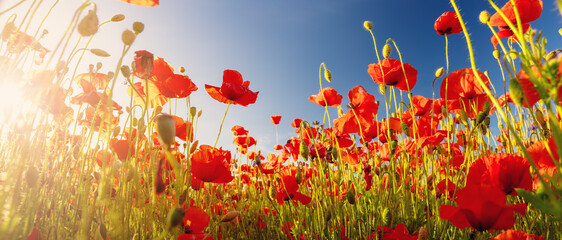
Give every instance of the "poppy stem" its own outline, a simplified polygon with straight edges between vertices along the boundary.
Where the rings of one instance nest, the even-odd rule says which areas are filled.
[[[225,113],[221,122],[221,124],[219,128],[219,132],[213,148],[216,148],[216,146],[218,142],[222,129],[224,122],[225,119],[230,105],[231,105],[231,101],[229,99]]]

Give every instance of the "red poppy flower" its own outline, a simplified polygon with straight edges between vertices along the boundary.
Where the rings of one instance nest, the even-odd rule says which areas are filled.
[[[326,88],[320,89],[318,94],[309,96],[308,100],[318,105],[326,107],[327,106],[337,107],[341,104],[342,96],[335,89],[328,87]]]
[[[485,94],[484,88],[478,83],[476,77],[473,72],[471,68],[463,68],[465,69],[460,69],[449,74],[443,81],[441,85],[440,92],[441,98],[449,100],[461,98],[465,98],[470,99],[477,97],[477,95]],[[486,75],[478,71],[477,71],[479,76],[482,80],[489,90],[489,80]]]
[[[84,73],[79,75],[74,78],[74,81],[81,85],[82,80],[89,82],[96,88],[102,90],[100,89],[105,89],[105,88],[109,82],[109,78],[108,78],[107,74],[99,73]]]
[[[152,74],[153,69],[154,55],[151,53],[145,50],[140,50],[135,52],[134,63],[134,75],[142,79],[148,79]]]
[[[236,126],[233,126],[231,130],[234,136],[241,135],[247,135],[249,132],[248,131],[244,129],[244,127],[238,125],[234,125]]]
[[[517,230],[508,230],[489,240],[544,240],[544,238],[543,237]]]
[[[522,188],[526,190],[532,190],[532,178],[530,174],[529,165],[524,158],[506,153],[498,153],[491,155],[482,157],[477,160],[471,165],[467,178],[467,184],[489,184],[500,189],[506,194],[517,195],[517,193],[513,190],[516,188]]]
[[[32,230],[32,231],[28,237],[27,236],[26,240],[42,240],[42,238],[39,232],[39,229],[36,227],[35,226]]]
[[[527,208],[526,204],[505,205],[506,199],[506,194],[499,189],[490,185],[483,185],[471,184],[457,191],[457,197],[455,201],[459,206],[440,205],[440,218],[450,221],[456,227],[462,229],[471,227],[479,231],[508,229],[514,226],[515,220],[514,211],[524,216]]]
[[[522,68],[515,79],[517,81],[518,81],[523,91],[523,96],[520,96],[524,99],[518,99],[521,101],[519,101],[523,107],[529,108],[533,106],[541,99],[539,95],[539,92],[535,89],[534,84],[530,81],[530,77]],[[537,68],[536,66],[532,66],[531,68],[535,77],[540,77],[540,73]]]
[[[448,35],[456,33],[462,32],[462,28],[457,16],[456,13],[451,11],[446,11],[448,12],[445,12],[435,21],[434,26],[436,33],[440,35]]]
[[[534,144],[530,146],[527,150],[531,158],[539,169],[539,174],[546,176],[552,176],[558,169],[555,162],[559,160],[558,149],[555,142],[553,136],[547,141],[541,141]],[[540,180],[536,176],[533,185],[533,189],[536,189],[541,186]]]
[[[182,223],[184,227],[186,233],[178,235],[178,240],[197,240],[208,239],[213,240],[215,239],[203,232],[208,225],[210,221],[210,217],[205,211],[200,208],[192,206],[185,210],[185,214]]]
[[[351,110],[339,118],[334,120],[334,126],[337,130],[339,135],[340,134],[359,133],[361,125],[362,131],[366,131],[368,127],[373,124],[373,119],[377,113],[378,109],[378,105],[375,101],[375,97],[367,92],[362,86],[358,85],[353,88],[349,93],[348,96],[350,100]]]
[[[208,145],[202,145],[191,155],[191,171],[193,175],[202,181],[206,182],[221,183],[227,183],[233,180],[235,178],[232,176],[230,164],[231,156],[230,152],[222,150],[222,148],[218,149],[212,147]]]
[[[418,239],[418,238],[417,234],[410,235],[405,227],[405,225],[401,223],[400,223],[396,225],[394,229],[384,226],[379,226],[376,233],[381,240],[414,240]],[[376,238],[375,237],[372,233],[369,239],[374,239]]]
[[[451,181],[448,179],[442,179],[437,185],[436,193],[436,197],[439,198],[443,195],[445,195],[446,198],[450,200],[453,200],[453,197],[457,188],[455,184]]]
[[[250,82],[248,81],[243,81],[242,75],[238,71],[232,70],[225,70],[223,74],[223,82],[220,88],[212,86],[206,84],[205,87],[206,90],[211,97],[216,100],[223,103],[229,103],[245,106],[255,103],[257,96],[259,92],[254,92],[248,89]]]
[[[129,139],[126,139],[120,140],[116,138],[112,138],[109,143],[109,146],[111,150],[117,154],[119,160],[123,161],[127,159],[127,157],[130,153],[132,156],[135,152],[135,146],[133,142],[130,143]]]
[[[375,83],[388,85],[393,86],[403,91],[409,91],[416,85],[417,77],[417,70],[407,63],[403,63],[398,60],[394,59],[384,59],[378,64],[370,64],[368,68],[368,72],[374,81]]]
[[[514,36],[512,37],[514,38],[510,38],[511,41],[514,42],[518,40],[513,31],[508,27],[499,27],[499,31],[495,34],[497,34],[497,39],[495,35],[491,37],[491,41],[495,49],[496,49],[498,44],[501,39]],[[530,28],[530,24],[527,23],[523,23],[522,26],[523,33],[524,33]]]
[[[94,84],[84,79],[79,79],[79,83],[84,92],[72,97],[71,102],[73,104],[78,104],[87,103],[91,106],[95,108],[101,102],[101,107],[106,109],[109,96],[105,93],[97,92]],[[120,110],[123,108],[113,100],[112,102],[112,106],[114,110]]]
[[[298,192],[299,188],[298,184],[296,177],[297,171],[297,167],[293,166],[294,165],[290,165],[285,167],[279,172],[281,175],[281,179],[277,185],[277,190],[276,199],[279,204],[283,204],[284,201],[295,200],[300,202],[305,205],[307,205],[311,202],[312,198]],[[303,172],[303,179],[305,174]],[[300,180],[304,181],[305,179]]]
[[[238,135],[234,137],[233,144],[234,144],[242,148],[247,148],[252,146],[256,144],[257,143],[255,139],[253,137],[246,135]]]
[[[273,115],[273,117],[272,115],[270,119],[271,123],[272,123],[276,125],[278,125],[280,123],[281,119],[281,115]]]
[[[291,126],[294,128],[299,128],[301,124],[302,120],[303,119],[298,118],[294,118],[291,124]]]
[[[412,105],[414,113],[414,116],[420,116],[429,115],[433,104],[433,100],[420,95],[417,95],[412,97]],[[406,112],[409,113],[409,111]]]
[[[187,136],[189,131],[189,141],[193,140],[194,131],[191,123],[184,120],[180,117],[176,116],[171,116],[174,118],[174,122],[176,130],[175,132],[177,137],[184,141],[187,141]]]
[[[140,6],[144,6],[151,7],[158,6],[159,4],[159,0],[121,0],[121,1],[129,3]]]
[[[528,23],[535,20],[539,18],[542,12],[543,4],[541,0],[515,0],[516,8],[517,6],[519,16],[522,23]],[[511,23],[516,24],[516,18],[514,8],[510,0],[508,0],[504,6],[500,9],[507,17],[507,18]],[[498,12],[495,12],[490,18],[490,24],[493,26],[507,26],[507,24]]]

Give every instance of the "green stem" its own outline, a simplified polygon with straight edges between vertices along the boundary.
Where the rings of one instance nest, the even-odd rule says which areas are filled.
[[[218,142],[222,129],[224,122],[225,119],[230,105],[231,105],[231,101],[229,99],[228,103],[225,113],[222,120],[219,128],[219,132],[213,148],[216,148],[216,146]]]

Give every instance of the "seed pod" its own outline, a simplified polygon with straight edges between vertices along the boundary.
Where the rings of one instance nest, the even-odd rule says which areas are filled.
[[[365,29],[370,30],[368,31],[372,30],[373,24],[372,26],[372,22],[368,21],[364,21],[363,25]],[[562,32],[562,28],[561,31]],[[562,33],[560,34],[562,35]]]
[[[174,117],[170,115],[166,114],[162,114],[157,117],[156,122],[157,120],[157,132],[162,143],[168,146],[172,146],[170,145],[175,141],[176,131]]]
[[[488,12],[484,10],[485,11],[482,11],[479,15],[479,19],[481,23],[486,24],[489,22],[490,16],[489,12]]]
[[[186,213],[185,214],[185,210],[179,207],[173,207],[169,212],[167,218],[167,224],[168,230],[169,230],[178,225],[181,223]]]
[[[77,29],[80,35],[84,37],[93,35],[97,32],[98,28],[99,21],[95,10],[89,10],[88,14],[82,19],[78,25]]]
[[[133,32],[129,30],[124,30],[122,34],[122,42],[126,45],[131,45],[135,40],[136,36]]]
[[[383,57],[386,59],[389,57],[392,51],[392,49],[390,45],[389,44],[385,44],[383,47],[382,52]]]
[[[444,72],[444,68],[442,67],[438,69],[437,69],[435,73],[435,78],[438,78],[442,76]]]
[[[125,15],[121,14],[117,14],[115,15],[111,18],[112,23],[113,22],[119,22],[124,20],[125,19]]]
[[[235,210],[231,211],[229,211],[226,215],[225,214],[221,220],[221,222],[230,222],[240,215],[240,212]]]

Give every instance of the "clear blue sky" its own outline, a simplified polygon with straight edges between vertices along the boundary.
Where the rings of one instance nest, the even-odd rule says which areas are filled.
[[[120,33],[134,21],[145,22],[145,30],[133,45],[133,50],[147,50],[164,59],[175,67],[184,66],[189,76],[200,89],[191,95],[192,105],[204,109],[198,127],[198,138],[202,144],[213,145],[226,105],[213,100],[204,89],[204,84],[221,86],[223,69],[233,69],[241,72],[245,80],[251,81],[250,89],[260,92],[256,103],[247,107],[231,106],[225,122],[219,145],[234,151],[230,129],[235,124],[245,127],[258,142],[257,149],[272,153],[275,142],[275,128],[269,121],[270,115],[283,115],[279,128],[279,143],[282,144],[295,133],[290,125],[292,120],[298,117],[309,121],[322,120],[324,108],[307,101],[308,96],[318,93],[318,70],[320,63],[325,62],[333,75],[332,83],[323,83],[324,87],[332,87],[344,96],[342,106],[348,103],[347,92],[356,85],[362,85],[378,99],[382,99],[375,84],[367,73],[367,65],[377,62],[370,35],[363,27],[363,21],[372,21],[379,51],[388,37],[397,42],[404,60],[418,70],[418,82],[412,94],[431,97],[431,83],[436,69],[445,66],[445,37],[436,34],[433,27],[434,21],[445,11],[454,11],[448,1],[384,1],[380,0],[270,1],[208,1],[160,0],[160,6],[152,8],[134,6],[115,0],[94,0],[98,5],[98,13],[101,22],[117,13],[123,13],[128,18],[123,22],[104,27],[91,46],[105,49],[116,55],[120,47]],[[500,71],[492,56],[491,33],[487,26],[480,24],[477,17],[482,10],[494,11],[485,0],[457,0],[476,49],[476,61],[481,71],[488,70],[499,94],[503,94]],[[534,29],[543,30],[549,41],[548,50],[562,48],[558,30],[562,25],[562,21],[555,6],[555,1],[545,1],[542,16],[530,24]],[[461,33],[449,36],[450,71],[470,67],[465,38]],[[48,26],[50,33],[63,28],[61,23],[71,18],[71,11],[58,9],[75,8],[78,0],[63,0],[55,9],[57,16],[65,19],[52,22]],[[124,85],[117,89],[117,100],[122,106],[128,103]],[[102,59],[106,72],[115,70],[110,60]],[[16,0],[1,1],[0,10]],[[399,58],[394,50],[390,58]],[[57,35],[53,33],[47,36],[55,39]],[[45,44],[47,48],[53,49],[54,45]],[[125,59],[132,61],[132,53]],[[496,1],[501,6],[507,1]],[[436,82],[436,89],[440,85],[441,79]],[[378,113],[384,114],[382,106]],[[331,116],[336,116],[334,107]]]

